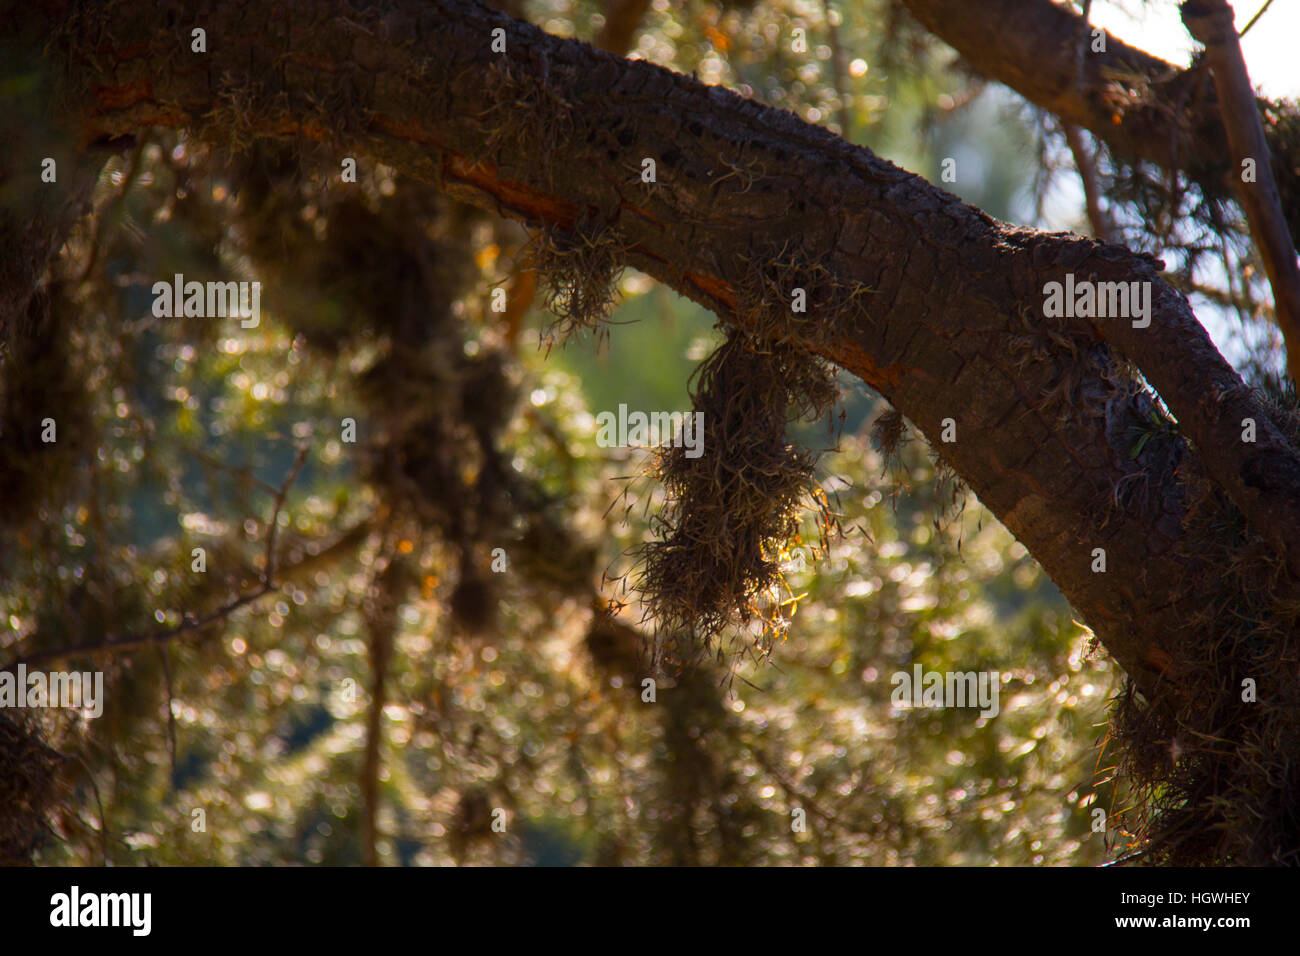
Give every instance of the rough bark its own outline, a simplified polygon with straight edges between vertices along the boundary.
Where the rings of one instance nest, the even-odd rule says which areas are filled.
[[[580,43],[552,37],[468,0],[394,0],[358,11],[333,0],[310,0],[283,7],[230,3],[124,2],[74,16],[72,4],[45,0],[18,11],[58,31],[48,56],[76,85],[70,101],[85,143],[122,137],[149,125],[184,126],[235,144],[259,136],[303,136],[331,143],[343,155],[368,154],[511,218],[617,242],[626,260],[742,328],[782,310],[755,275],[810,283],[810,300],[840,306],[786,319],[781,332],[864,379],[935,440],[946,417],[957,422],[958,441],[936,447],[986,505],[1030,550],[1123,667],[1147,689],[1165,669],[1181,622],[1202,606],[1196,567],[1177,555],[1185,497],[1174,468],[1205,471],[1225,490],[1260,535],[1300,571],[1300,460],[1197,323],[1185,300],[1157,278],[1157,265],[1120,247],[1003,225],[921,179],[790,115],[646,63],[624,61]],[[1043,286],[1070,271],[1080,280],[1153,282],[1152,323],[1042,319]],[[1117,426],[1131,400],[1122,360],[1135,364],[1171,408],[1191,446],[1179,446],[1167,468],[1129,459],[1131,443]],[[211,53],[189,53],[190,29],[206,28]],[[1240,443],[1241,418],[1258,421],[1258,444]],[[657,160],[658,183],[641,183],[642,159]],[[1107,573],[1091,570],[1096,547],[1107,549]],[[1146,486],[1139,504],[1121,491],[1136,481]],[[493,30],[504,30],[507,53],[492,52]],[[848,302],[835,299],[834,286],[864,292]]]

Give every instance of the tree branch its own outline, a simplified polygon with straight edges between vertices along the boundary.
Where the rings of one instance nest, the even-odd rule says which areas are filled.
[[[1183,537],[1184,488],[1175,472],[1146,472],[1110,426],[1109,411],[1127,394],[1112,357],[1135,362],[1172,410],[1191,445],[1178,448],[1183,468],[1204,468],[1300,576],[1300,459],[1150,260],[1117,246],[1001,224],[902,169],[795,117],[643,62],[629,62],[510,19],[469,0],[389,0],[339,18],[337,0],[304,0],[289,11],[276,7],[141,0],[114,8],[111,32],[91,12],[71,11],[63,0],[38,0],[18,13],[47,20],[51,54],[79,84],[71,96],[86,141],[118,137],[155,124],[187,127],[236,145],[258,135],[307,137],[361,151],[504,215],[617,249],[618,256],[744,329],[785,337],[858,375],[934,439],[953,418],[960,440],[941,446],[945,459],[1038,560],[1122,665],[1146,687],[1169,667],[1168,646],[1209,596],[1175,546]],[[1150,282],[1152,322],[1136,330],[1128,320],[1043,320],[1044,284],[1068,273],[1080,281]],[[214,69],[201,66],[177,38],[201,21],[211,37],[242,52]],[[1138,474],[1150,489],[1150,509],[1138,515],[1116,508],[1115,488]],[[1050,405],[1043,396],[1067,392],[1075,379],[1106,406]],[[790,312],[788,294],[797,286],[812,290],[813,306],[804,318]],[[1244,416],[1258,424],[1255,445],[1239,441]],[[657,159],[658,182],[641,182],[642,159]],[[1092,572],[1093,547],[1108,551],[1108,573]],[[102,38],[92,52],[81,45],[85,35]],[[497,29],[507,53],[492,50]]]
[[[979,72],[1006,85],[1062,120],[1088,129],[1122,157],[1150,160],[1168,169],[1182,169],[1210,195],[1223,195],[1225,176],[1234,175],[1221,148],[1226,134],[1215,99],[1195,95],[1199,71],[1181,69],[1105,33],[1105,51],[1090,52],[1081,63],[1074,52],[1081,30],[1089,29],[1083,19],[1065,6],[1048,0],[983,0],[975,11],[967,0],[898,0],[925,28],[958,51]],[[1279,160],[1276,170],[1292,239],[1300,243],[1300,139],[1285,143],[1275,134],[1270,143]]]
[[[1233,11],[1225,0],[1187,0],[1180,6],[1183,22],[1195,39],[1202,43],[1212,72],[1231,155],[1238,172],[1232,178],[1273,291],[1276,320],[1286,344],[1288,368],[1293,381],[1300,384],[1300,268],[1274,178],[1270,151],[1234,25]],[[1254,164],[1256,174],[1248,182],[1243,167],[1248,160]]]
[[[1113,241],[1112,229],[1105,211],[1101,203],[1101,190],[1096,171],[1094,158],[1089,152],[1083,134],[1076,125],[1064,122],[1063,127],[1066,140],[1074,159],[1084,191],[1087,216],[1095,238],[1102,241]]]
[[[1238,35],[1239,39],[1245,37],[1246,35],[1267,11],[1271,6],[1274,0],[1267,0],[1254,15]]]

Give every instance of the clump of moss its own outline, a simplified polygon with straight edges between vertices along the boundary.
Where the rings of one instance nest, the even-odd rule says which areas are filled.
[[[531,262],[542,280],[545,292],[545,305],[557,318],[552,328],[563,340],[578,330],[607,331],[604,324],[617,301],[617,287],[626,259],[626,244],[616,231],[598,222],[586,221],[569,231],[549,224],[536,233],[529,252]]]
[[[799,340],[811,346],[832,338],[836,319],[840,316],[859,312],[860,298],[875,292],[866,286],[843,278],[831,267],[829,254],[784,240],[779,247],[768,244],[745,260],[746,270],[739,288],[741,309],[750,331],[761,337],[779,342]]]
[[[670,502],[651,522],[657,537],[639,550],[644,572],[638,588],[657,628],[678,650],[713,646],[720,633],[733,622],[747,624],[756,618],[764,622],[763,634],[782,625],[774,599],[781,573],[776,558],[783,546],[798,537],[801,513],[810,504],[816,511],[823,544],[836,521],[814,480],[815,455],[786,441],[786,425],[791,418],[827,413],[837,396],[834,384],[821,360],[796,346],[776,344],[733,330],[720,348],[698,369],[693,384],[694,410],[703,413],[703,447],[700,456],[692,459],[681,445],[660,452],[657,470]]]
[[[880,414],[873,423],[871,429],[871,436],[873,443],[881,455],[886,470],[899,467],[901,450],[906,438],[906,424],[903,414],[891,407]]]
[[[490,67],[485,87],[479,95],[491,105],[480,114],[479,121],[486,134],[484,147],[476,159],[490,161],[503,168],[526,165],[531,173],[539,173],[543,186],[553,186],[555,157],[560,154],[559,145],[583,133],[582,119],[568,102],[545,80],[528,73],[515,72],[505,60]]]

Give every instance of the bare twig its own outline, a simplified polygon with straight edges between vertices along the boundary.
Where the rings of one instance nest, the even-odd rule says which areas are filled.
[[[274,588],[275,564],[274,548],[278,527],[278,518],[289,490],[304,464],[310,447],[304,444],[300,449],[294,465],[285,482],[276,494],[273,511],[269,524],[264,563],[263,583],[269,591]]]
[[[75,656],[117,652],[165,644],[175,638],[192,633],[201,632],[213,624],[226,619],[235,611],[276,590],[274,548],[278,518],[288,492],[305,461],[308,449],[304,445],[284,485],[277,492],[269,527],[262,580],[259,586],[245,593],[238,595],[208,614],[197,618],[188,612],[184,613],[179,624],[142,635],[127,635],[102,641],[37,652],[15,660],[1,669],[12,669],[21,663],[27,665]]]
[[[762,748],[743,734],[739,734],[737,738],[748,750],[755,761],[778,785],[792,802],[806,807],[826,823],[841,827],[852,832],[851,828],[845,826],[833,812],[825,810],[810,796],[804,792],[788,778]]]
[[[1240,38],[1244,37],[1255,24],[1269,8],[1272,4],[1273,0],[1267,0],[1260,9],[1259,9],[1238,35]]]
[[[224,463],[193,447],[184,446],[183,450],[202,463],[212,468],[224,471],[237,477],[250,482],[273,497],[279,493],[279,489],[254,475],[251,468],[247,466],[237,466]]]
[[[1094,156],[1089,152],[1080,128],[1075,123],[1063,118],[1061,124],[1084,189],[1087,215],[1095,238],[1102,241],[1112,241],[1112,229],[1100,201],[1101,191],[1097,175]],[[1086,87],[1086,59],[1088,54],[1091,29],[1089,19],[1092,0],[1083,0],[1079,31],[1077,62],[1076,89],[1082,94]]]
[[[37,652],[14,661],[3,669],[11,669],[21,663],[28,665],[75,656],[88,655],[138,649],[162,644],[180,636],[201,631],[214,624],[227,618],[238,609],[254,602],[272,590],[264,584],[251,591],[238,596],[214,611],[200,618],[194,618],[187,611],[180,624],[143,635],[128,635],[96,643],[75,645],[47,651]]]
[[[1101,204],[1101,189],[1093,157],[1088,151],[1086,142],[1079,127],[1069,122],[1063,122],[1063,129],[1084,189],[1087,215],[1095,238],[1102,241],[1113,241],[1113,230],[1108,217]]]
[[[143,154],[149,141],[149,133],[145,132],[139,138],[131,154],[128,166],[117,192],[101,206],[95,215],[92,227],[92,239],[88,256],[80,277],[81,282],[87,281],[98,264],[104,244],[103,234],[106,219],[123,203],[129,191],[137,179],[142,163]]]
[[[1219,306],[1241,312],[1249,312],[1253,309],[1266,318],[1272,318],[1274,314],[1272,307],[1265,303],[1254,306],[1242,300],[1232,288],[1222,289],[1187,279],[1177,274],[1166,274],[1166,280],[1177,289],[1187,295],[1196,294]]]
[[[95,799],[99,815],[99,827],[101,858],[101,866],[107,866],[108,846],[109,837],[108,822],[98,784],[89,766],[81,756],[74,756],[69,759],[74,759],[81,766],[85,773]],[[81,822],[85,822],[83,817]]]
[[[176,726],[174,708],[174,685],[168,645],[164,644],[158,648],[165,675],[167,715],[168,721],[168,746],[171,769],[171,788],[175,787],[177,764],[177,745]]]

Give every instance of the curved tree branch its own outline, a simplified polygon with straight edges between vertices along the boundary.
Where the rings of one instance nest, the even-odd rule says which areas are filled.
[[[1158,278],[1158,264],[1118,246],[1008,226],[879,158],[797,118],[647,63],[623,61],[579,42],[559,39],[468,0],[391,0],[342,15],[340,0],[306,0],[291,7],[140,0],[85,13],[57,0],[39,0],[17,12],[53,33],[48,56],[75,82],[69,96],[84,142],[120,137],[152,125],[183,126],[235,145],[260,136],[308,137],[330,143],[347,156],[359,150],[512,218],[614,243],[627,261],[738,326],[792,339],[864,379],[934,439],[952,418],[958,440],[936,446],[992,512],[1027,546],[1125,669],[1147,690],[1166,669],[1182,623],[1208,600],[1196,577],[1207,572],[1178,555],[1186,497],[1177,470],[1204,470],[1300,576],[1300,459],[1197,323],[1185,299]],[[1081,280],[1151,283],[1152,321],[1139,329],[1127,320],[1043,319],[1044,285],[1069,273]],[[1134,395],[1123,361],[1135,364],[1175,414],[1190,446],[1178,445],[1176,468],[1149,468],[1117,425]],[[812,314],[798,317],[773,296],[808,285]],[[190,53],[190,29],[207,30],[210,54]],[[1243,446],[1240,421],[1249,416],[1257,423],[1257,442]],[[1121,493],[1138,482],[1148,489],[1141,508]],[[644,158],[656,159],[658,182],[641,182]],[[1107,551],[1107,573],[1093,572],[1095,548]]]

